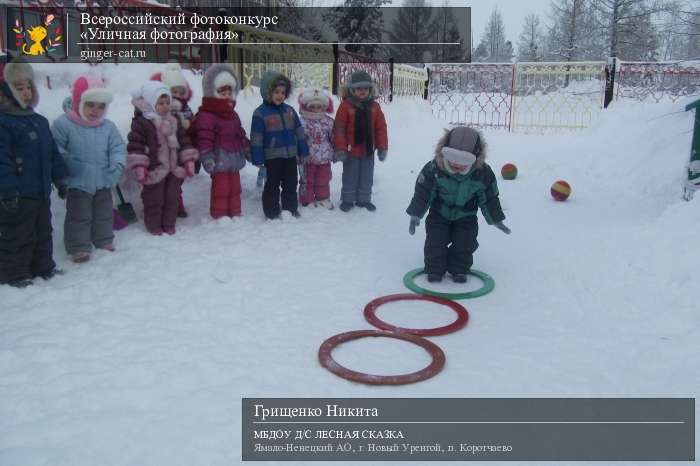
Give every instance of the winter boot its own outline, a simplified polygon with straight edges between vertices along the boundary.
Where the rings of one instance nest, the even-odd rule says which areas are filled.
[[[465,274],[451,274],[452,276],[452,280],[456,283],[466,283],[467,281],[467,275]]]
[[[185,208],[183,200],[181,193],[179,199],[177,218],[187,218],[188,214]]]
[[[61,276],[65,274],[66,273],[62,270],[57,268],[53,268],[53,269],[45,273],[39,275],[43,280],[47,281],[57,276]]]
[[[73,254],[72,253],[71,260],[75,263],[83,263],[89,261],[90,257],[90,253],[89,252],[81,251],[82,252],[77,252]]]
[[[105,250],[111,252],[115,252],[116,249],[112,243],[109,243],[98,248],[98,249]]]
[[[14,280],[7,283],[8,285],[15,288],[22,289],[27,287],[33,285],[33,281],[30,279],[16,279],[18,280]]]
[[[300,218],[301,216],[300,212],[297,210],[293,210],[289,212],[292,214],[291,215],[296,218]]]
[[[358,207],[362,207],[367,209],[368,211],[372,212],[376,210],[376,206],[373,203],[369,202],[356,202],[356,204]]]
[[[427,280],[432,283],[441,282],[443,278],[443,276],[442,274],[432,273],[428,273],[427,276]]]
[[[324,199],[316,202],[316,205],[320,207],[324,207],[329,210],[333,210],[334,206],[333,202],[329,199]]]
[[[342,201],[340,205],[340,210],[344,212],[347,212],[351,210],[354,206],[354,204],[350,202],[348,202]]]

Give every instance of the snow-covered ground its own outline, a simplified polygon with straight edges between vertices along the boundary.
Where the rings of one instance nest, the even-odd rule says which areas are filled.
[[[488,159],[496,172],[506,161],[518,165],[519,175],[515,181],[498,181],[511,235],[507,236],[482,221],[474,267],[495,277],[496,289],[486,297],[462,302],[472,314],[468,327],[456,333],[431,339],[447,353],[445,370],[428,381],[401,387],[367,386],[346,381],[318,366],[317,348],[330,335],[370,327],[361,315],[364,304],[379,296],[405,291],[401,276],[422,264],[423,229],[409,237],[407,207],[418,171],[429,158],[445,123],[433,118],[426,102],[401,99],[385,107],[391,140],[388,161],[376,165],[374,193],[377,212],[302,209],[303,218],[265,222],[254,167],[243,169],[243,218],[215,221],[208,216],[209,179],[203,173],[185,184],[185,201],[191,217],[178,221],[177,236],[152,238],[139,223],[117,233],[117,253],[95,253],[91,262],[78,266],[68,261],[62,246],[63,203],[54,198],[55,258],[67,275],[22,291],[0,286],[0,465],[228,465],[241,463],[241,397],[698,397],[700,384],[700,320],[697,297],[699,203],[679,200],[690,139],[691,114],[680,112],[685,104],[614,104],[588,130],[560,135],[536,136],[487,131]],[[356,370],[393,374],[417,370],[429,363],[427,354],[405,342],[370,339],[347,343],[333,353],[340,362]],[[451,321],[451,311],[429,303],[385,305],[378,315],[397,326],[439,326]],[[109,115],[126,132],[131,114],[127,89],[146,78],[156,67],[102,67],[118,95]],[[55,119],[76,67],[40,69],[52,75],[53,91],[43,87],[39,112]],[[553,202],[548,187],[557,179],[568,180],[574,192],[566,203]],[[241,94],[237,108],[247,129],[259,95]],[[339,198],[341,167],[334,165],[333,199]],[[201,95],[198,77],[190,76],[197,93],[192,106],[196,111]],[[140,207],[139,197],[129,188],[130,200]]]

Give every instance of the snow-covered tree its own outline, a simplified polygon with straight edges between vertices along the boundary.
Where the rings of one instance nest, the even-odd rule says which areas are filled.
[[[486,44],[482,41],[472,52],[472,62],[484,62],[488,61],[488,54],[486,48]]]
[[[432,48],[426,45],[419,45],[420,43],[433,42],[434,37],[431,31],[431,26],[433,22],[432,13],[432,9],[427,7],[425,0],[404,0],[402,7],[398,11],[396,16],[392,21],[388,33],[391,42],[412,45],[392,45],[391,49],[392,57],[399,62],[419,62],[423,60],[423,54],[428,51]]]
[[[664,8],[659,4],[652,5],[648,0],[590,0],[592,6],[595,13],[598,29],[605,38],[605,55],[612,57],[618,57],[628,60],[634,60],[644,56],[654,56],[658,46],[657,33],[650,19],[651,13],[660,11]]]
[[[602,35],[596,28],[594,13],[588,0],[555,0],[551,2],[550,22],[546,39],[547,59],[555,61],[575,61],[597,59],[603,58],[601,41]]]
[[[305,6],[305,0],[278,0],[280,4],[276,6],[284,8],[284,14],[279,15],[279,21],[278,30],[288,32],[308,40],[314,41],[318,41],[322,39],[322,34],[314,18],[310,13],[311,10]]]
[[[435,11],[433,21],[429,29],[433,33],[434,42],[449,43],[453,43],[458,42],[463,45],[464,40],[459,31],[450,7],[446,2],[442,6]],[[432,48],[434,62],[445,62],[466,59],[461,45],[459,48],[452,46],[438,46]]]
[[[621,59],[632,61],[654,61],[658,59],[659,55],[659,39],[658,32],[651,18],[651,13],[646,13],[640,12],[640,14],[627,19],[628,27],[621,31],[618,40],[618,54]]]
[[[523,28],[518,40],[517,49],[518,47],[517,57],[518,61],[532,62],[541,61],[544,53],[544,37],[539,16],[534,14],[530,14],[525,17]]]
[[[473,61],[492,62],[510,62],[513,57],[513,47],[511,43],[505,39],[505,28],[502,17],[497,8],[493,8],[489,21],[483,34],[479,45],[475,51],[473,57]]]
[[[366,43],[357,45],[348,45],[344,48],[351,52],[369,55],[376,55],[378,51],[378,46],[369,44],[382,41],[382,36],[384,28],[384,22],[380,7],[385,4],[390,3],[390,0],[345,0],[342,6],[329,9],[324,18],[336,32],[339,42]]]
[[[700,60],[700,5],[688,13],[686,23],[687,50],[686,54],[686,58],[690,60]]]

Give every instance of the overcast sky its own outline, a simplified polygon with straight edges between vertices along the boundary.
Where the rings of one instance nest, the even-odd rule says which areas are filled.
[[[471,7],[474,48],[478,43],[480,38],[484,31],[493,8],[496,6],[503,17],[507,39],[512,41],[515,48],[522,27],[524,18],[527,14],[533,13],[540,15],[543,24],[547,22],[549,7],[551,0],[473,0],[469,1],[451,0],[450,3],[453,6],[462,6]]]

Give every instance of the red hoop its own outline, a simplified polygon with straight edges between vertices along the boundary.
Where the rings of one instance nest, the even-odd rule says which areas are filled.
[[[333,373],[348,380],[373,385],[400,385],[418,382],[429,378],[441,371],[445,363],[445,356],[443,351],[435,344],[419,336],[406,333],[398,333],[376,330],[359,330],[338,334],[324,341],[319,350],[318,356],[320,364]],[[337,363],[332,357],[331,352],[338,345],[348,341],[359,339],[366,337],[388,337],[411,342],[425,349],[433,357],[430,365],[416,372],[394,376],[386,376],[369,374],[353,371]]]
[[[364,310],[364,316],[368,322],[379,329],[396,332],[400,332],[423,336],[435,336],[448,334],[456,331],[466,326],[469,316],[467,309],[456,302],[439,297],[406,293],[390,295],[378,298],[367,304]],[[378,307],[389,302],[403,301],[405,300],[415,300],[432,302],[446,306],[453,310],[457,315],[457,319],[450,324],[442,327],[419,329],[403,328],[394,326],[383,321],[376,316],[376,312]]]

